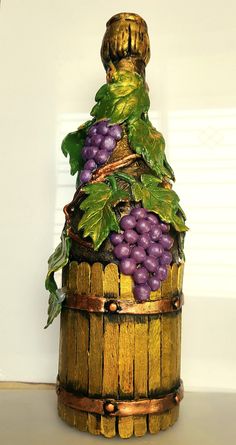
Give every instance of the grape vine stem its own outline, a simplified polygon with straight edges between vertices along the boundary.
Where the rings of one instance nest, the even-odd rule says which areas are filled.
[[[91,184],[101,182],[105,179],[104,178],[118,169],[129,165],[129,164],[133,162],[133,160],[140,158],[140,155],[136,154],[131,154],[115,162],[109,164],[102,167],[94,174],[92,179],[90,182]]]

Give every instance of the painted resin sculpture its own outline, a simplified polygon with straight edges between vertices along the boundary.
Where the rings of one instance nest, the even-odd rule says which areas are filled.
[[[71,202],[64,207],[65,224],[61,237],[61,242],[49,259],[49,268],[46,280],[46,287],[50,292],[47,327],[57,315],[61,312],[60,355],[57,388],[59,417],[82,431],[113,438],[117,433],[123,438],[142,436],[147,432],[156,433],[172,425],[178,418],[180,402],[184,394],[180,374],[181,317],[183,300],[182,288],[184,261],[183,243],[186,230],[185,217],[177,195],[172,189],[174,174],[166,158],[164,137],[152,126],[148,116],[150,104],[147,84],[145,80],[145,67],[151,57],[146,22],[137,14],[121,13],[112,17],[108,22],[101,49],[102,61],[106,71],[106,82],[98,91],[95,97],[96,102],[90,114],[92,118],[74,132],[66,136],[62,143],[62,150],[65,156],[69,156],[72,176],[77,174],[76,192]],[[58,289],[53,273],[62,268],[62,287]]]

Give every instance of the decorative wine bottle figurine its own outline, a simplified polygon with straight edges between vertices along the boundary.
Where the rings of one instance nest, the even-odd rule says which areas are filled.
[[[171,189],[175,174],[166,160],[164,138],[152,125],[148,117],[149,103],[148,87],[145,81],[145,67],[150,57],[149,41],[146,22],[137,14],[121,13],[112,17],[108,22],[101,49],[101,57],[106,71],[107,81],[98,91],[95,98],[96,103],[91,112],[92,119],[67,136],[62,143],[62,150],[65,156],[69,155],[72,175],[77,174],[77,187],[73,200],[64,209],[66,219],[60,244],[50,258],[46,286],[50,292],[47,327],[61,311],[59,372],[57,386],[59,417],[82,431],[112,437],[118,434],[123,438],[144,435],[147,431],[154,433],[167,428],[177,420],[183,391],[180,373],[181,309],[183,302],[182,287],[184,260],[183,245],[186,228],[184,211],[180,207],[178,195]],[[63,268],[62,288],[58,290],[53,272]]]

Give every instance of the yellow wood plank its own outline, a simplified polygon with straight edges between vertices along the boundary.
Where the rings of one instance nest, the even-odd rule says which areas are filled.
[[[89,321],[88,314],[84,311],[76,311],[77,318],[76,335],[76,347],[77,353],[76,353],[75,376],[75,384],[76,390],[82,394],[88,395],[88,363],[89,329]],[[77,282],[77,290],[78,294],[88,294],[90,291],[90,268],[89,264],[83,262],[78,265]],[[87,422],[88,414],[85,412],[77,411],[76,416],[76,426],[79,430],[83,431],[87,431]]]
[[[67,320],[66,331],[66,343],[67,350],[66,363],[63,364],[67,367],[66,379],[66,383],[71,390],[75,390],[75,386],[74,384],[76,375],[75,374],[76,369],[75,365],[77,345],[76,346],[77,338],[76,332],[77,330],[77,312],[69,309],[65,309],[66,313]],[[69,266],[68,277],[68,287],[71,292],[76,292],[77,290],[78,262],[71,262]]]
[[[181,263],[178,268],[178,290],[180,293],[183,289],[183,284],[184,268],[184,263]]]
[[[149,376],[148,380],[149,386],[149,398],[155,397],[160,390],[161,384],[161,324],[161,320],[160,316],[149,316],[149,335],[148,339],[149,343],[148,347],[149,355],[148,359],[149,363],[148,370],[149,368]],[[148,416],[149,432],[153,434],[160,432],[160,416],[156,414],[152,414]]]
[[[119,350],[119,398],[132,399],[134,390],[133,381],[134,347],[134,317],[131,315],[121,315],[120,318]],[[133,281],[131,276],[120,274],[120,300],[133,300],[134,298],[132,288],[133,290]],[[134,427],[133,416],[124,417],[118,418],[118,431],[121,438],[128,438],[132,436]]]
[[[177,351],[176,364],[176,368],[177,378],[180,379],[181,375],[181,344],[182,326],[182,309],[178,312],[177,323]]]
[[[177,385],[180,380],[180,349],[181,341],[180,337],[181,317],[181,310],[176,315],[174,322],[175,324],[175,339],[173,340],[174,344],[174,353],[175,357],[172,360],[176,363],[173,367],[174,372],[173,379],[173,385]],[[175,296],[178,292],[178,279],[179,267],[177,264],[173,264],[172,269],[171,282],[172,280],[172,292]],[[173,425],[177,420],[179,416],[179,406],[175,406],[171,411],[171,416],[170,425]],[[181,265],[181,289],[182,291],[183,269],[183,265]]]
[[[119,337],[119,332],[118,317],[116,313],[111,316],[106,314],[104,316],[104,354],[103,377],[102,396],[117,398],[118,394],[118,359]],[[119,293],[119,277],[117,265],[110,263],[105,267],[103,289],[104,295],[108,298],[117,298]],[[101,416],[101,433],[106,437],[110,438],[116,436],[116,419],[105,416]]]
[[[134,363],[134,397],[137,398],[148,397],[148,316],[135,316],[135,340]],[[134,434],[136,437],[140,437],[144,435],[147,431],[147,418],[146,414],[141,416],[134,416]]]
[[[167,392],[171,389],[172,383],[172,366],[173,356],[172,358],[173,350],[173,319],[172,314],[163,314],[161,318],[161,392]],[[168,272],[166,280],[162,281],[161,288],[162,298],[172,298],[172,279],[171,266],[168,266]],[[170,410],[160,416],[160,425],[161,431],[169,427],[171,423],[171,410]]]
[[[102,376],[103,354],[103,314],[96,314],[90,313],[90,334],[89,339],[90,343],[89,350],[89,394],[94,397],[99,397],[102,393]],[[91,295],[103,296],[103,267],[101,263],[94,263],[91,268]],[[99,415],[88,413],[88,431],[93,434],[98,435],[101,433],[101,416]]]
[[[61,383],[67,387],[73,390],[75,389],[75,369],[76,349],[75,345],[76,341],[77,317],[72,310],[62,309],[61,318],[60,352],[59,367],[59,375]],[[78,266],[77,262],[70,262],[68,269],[68,283],[67,281],[68,289],[72,292],[76,292],[77,288],[77,280]],[[71,425],[74,426],[76,422],[76,411],[66,406],[58,406],[59,412],[66,422]]]
[[[67,348],[68,342],[68,337],[67,333],[68,329],[68,312],[66,309],[62,309],[60,317],[60,332],[59,353],[59,358],[58,373],[59,379],[62,384],[62,385],[66,386],[67,380],[67,366],[68,346]]]

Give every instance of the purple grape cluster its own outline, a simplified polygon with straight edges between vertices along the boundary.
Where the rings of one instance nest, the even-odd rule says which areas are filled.
[[[84,165],[84,169],[80,172],[79,178],[80,184],[88,182],[92,177],[92,172],[102,165],[106,163],[115,148],[117,143],[122,137],[122,130],[121,126],[117,125],[109,125],[109,120],[104,120],[96,123],[89,129],[88,134],[85,141],[85,145],[82,150],[82,158],[86,161]]]
[[[134,295],[137,301],[145,301],[149,299],[151,291],[155,291],[159,289],[161,282],[165,280],[167,276],[167,266],[172,262],[172,256],[170,250],[173,245],[174,239],[169,235],[170,226],[162,221],[158,216],[141,207],[136,207],[131,210],[130,214],[122,217],[120,223],[121,233],[113,232],[110,236],[110,241],[114,247],[113,252],[115,256],[119,261],[119,268],[122,273],[126,275],[132,275],[134,282]]]

